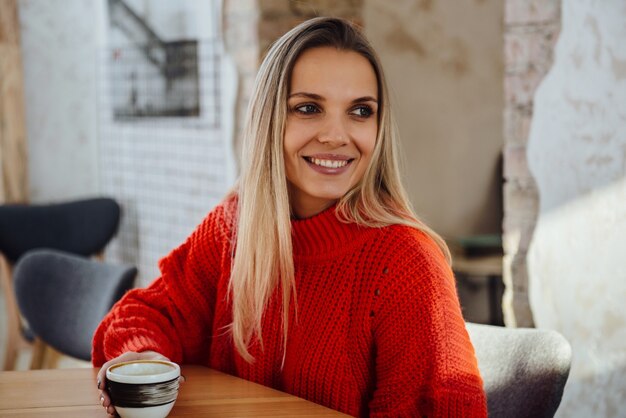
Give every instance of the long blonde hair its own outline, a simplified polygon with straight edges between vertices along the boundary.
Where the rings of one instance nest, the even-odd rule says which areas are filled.
[[[238,195],[238,217],[234,240],[234,254],[230,282],[230,294],[233,309],[232,336],[237,351],[248,363],[254,360],[247,348],[255,337],[262,346],[261,324],[264,312],[272,293],[278,289],[282,292],[283,355],[286,349],[290,300],[296,297],[292,248],[291,217],[283,153],[283,139],[291,74],[296,60],[307,49],[325,46],[356,52],[368,59],[377,75],[379,102],[377,139],[371,162],[361,182],[338,202],[337,213],[342,222],[355,222],[366,226],[379,227],[395,224],[409,225],[423,231],[433,238],[449,260],[450,255],[444,240],[417,218],[401,183],[397,158],[397,133],[390,109],[389,96],[380,61],[364,35],[344,19],[319,17],[309,20],[292,29],[273,44],[261,65],[256,78],[254,90],[248,108],[243,140],[242,171],[235,191]]]

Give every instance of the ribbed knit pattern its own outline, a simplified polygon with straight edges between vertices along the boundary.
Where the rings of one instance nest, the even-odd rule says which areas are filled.
[[[486,400],[473,349],[462,318],[452,273],[438,247],[427,235],[408,227],[367,228],[339,222],[332,207],[313,218],[292,222],[298,312],[292,302],[285,366],[281,369],[282,358],[280,296],[278,291],[270,301],[263,320],[263,348],[257,341],[249,348],[256,361],[249,365],[237,353],[227,330],[233,316],[227,295],[231,261],[231,240],[236,207],[235,199],[230,199],[215,208],[184,244],[160,261],[162,275],[148,287],[128,292],[103,321],[94,335],[93,362],[95,367],[127,351],[155,350],[176,362],[200,364],[293,394],[354,416],[389,417],[486,417]]]

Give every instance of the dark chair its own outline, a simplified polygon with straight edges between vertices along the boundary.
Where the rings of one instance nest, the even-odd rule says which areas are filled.
[[[467,323],[467,329],[475,349],[487,397],[489,418],[553,417],[560,403],[571,365],[571,347],[567,340],[557,332],[547,330],[516,328],[508,328]]]
[[[83,360],[90,360],[93,333],[105,315],[132,285],[137,272],[136,267],[115,265],[53,250],[34,250],[22,256],[16,265],[14,275],[16,298],[21,312],[36,335],[47,344],[63,354]]]
[[[12,275],[12,266],[25,252],[38,248],[49,248],[85,256],[97,255],[102,252],[107,244],[116,233],[120,219],[120,208],[114,199],[107,198],[94,198],[65,203],[42,205],[9,204],[0,206],[0,280],[5,298],[8,331],[5,357],[3,367],[4,371],[14,369],[20,347],[32,346],[34,335],[23,326],[15,299]],[[36,361],[40,356],[34,355],[30,368],[40,368]]]

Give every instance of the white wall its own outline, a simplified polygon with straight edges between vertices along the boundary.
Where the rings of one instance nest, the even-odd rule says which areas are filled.
[[[32,202],[60,201],[94,195],[100,192],[98,165],[98,88],[102,48],[106,43],[106,0],[18,0],[24,74],[25,105],[29,167],[29,195]],[[217,10],[208,2],[196,3],[192,0],[186,0],[185,4],[196,12],[180,12],[180,5],[162,4],[156,10],[152,1],[130,0],[128,4],[141,7],[142,12],[148,11],[151,20],[160,24],[167,23],[163,34],[166,39],[175,38],[214,37],[217,30],[202,18]],[[167,9],[178,10],[174,17],[167,15]],[[191,13],[196,20],[189,19]]]
[[[113,119],[108,74],[115,51],[108,44],[120,39],[109,30],[106,0],[19,0],[24,57],[27,131],[29,149],[30,193],[32,202],[60,201],[104,193],[115,198],[122,204],[122,220],[117,238],[108,246],[106,255],[110,261],[134,264],[139,268],[139,284],[144,285],[158,275],[157,260],[179,245],[233,184],[236,174],[232,145],[236,88],[236,68],[224,54],[221,42],[215,42],[220,20],[219,0],[198,2],[190,0],[173,4],[152,0],[131,0],[128,4],[138,7],[137,12],[147,14],[150,22],[157,25],[167,39],[180,37],[198,39],[201,114],[197,117],[181,118],[143,118],[119,121]]]
[[[404,181],[417,212],[435,230],[450,238],[472,234],[500,232],[502,219],[501,198],[502,182],[498,162],[503,143],[502,130],[503,88],[503,1],[493,0],[472,2],[451,0],[431,1],[397,0],[392,1],[366,0],[364,4],[364,19],[365,31],[381,58],[392,93],[400,132],[405,166]]]
[[[619,0],[564,0],[562,10],[562,31],[557,45],[554,65],[537,92],[528,148],[529,166],[538,183],[540,194],[540,215],[528,256],[530,298],[536,326],[560,331],[573,346],[573,365],[558,417],[625,417],[626,390],[626,198],[626,2]]]
[[[18,0],[24,74],[25,107],[28,149],[30,201],[35,202],[57,201],[98,194],[97,153],[97,121],[96,106],[97,98],[96,69],[97,59],[99,2],[79,0]]]

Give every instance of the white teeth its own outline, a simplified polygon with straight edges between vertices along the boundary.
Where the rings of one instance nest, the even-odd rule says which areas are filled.
[[[328,168],[338,168],[346,166],[348,162],[347,160],[325,160],[313,158],[311,158],[310,161],[319,166],[325,167]]]

